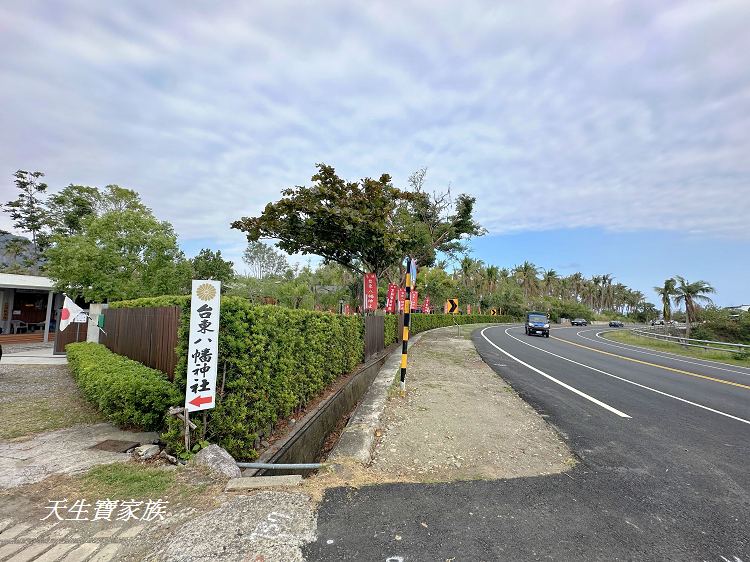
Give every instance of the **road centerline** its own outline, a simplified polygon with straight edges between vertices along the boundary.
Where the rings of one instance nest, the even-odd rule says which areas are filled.
[[[624,382],[653,392],[679,401],[717,414],[750,425],[750,421],[716,409],[676,396],[630,380],[619,376],[568,358],[523,341],[508,333],[509,328],[504,331],[507,336],[523,344],[558,358],[564,360]]]
[[[631,416],[571,386],[563,382],[533,366],[523,361],[501,348],[489,339],[484,333],[489,327],[482,330],[480,333],[485,340],[491,345],[504,354],[522,365],[574,393],[586,399],[620,417],[630,419]]]
[[[553,339],[575,346],[602,354],[614,357],[636,363],[670,371],[676,373],[720,383],[738,387],[750,390],[750,385],[747,385],[719,378],[713,377],[662,365],[641,360],[598,349],[554,336],[549,336]]]
[[[641,354],[698,366],[748,376],[750,376],[750,368],[718,361],[700,358],[691,358],[696,360],[692,361],[686,359],[690,356],[680,355],[672,352],[664,351],[660,351],[631,344],[627,344],[616,340],[611,340],[601,335],[618,330],[603,330],[597,332],[595,328],[594,330],[581,330],[575,334],[582,339]],[[583,335],[594,331],[597,339],[590,338]],[[744,371],[735,369],[749,369]]]

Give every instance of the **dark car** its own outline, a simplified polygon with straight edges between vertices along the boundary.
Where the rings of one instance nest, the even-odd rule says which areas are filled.
[[[537,334],[549,338],[549,327],[550,329],[549,319],[545,313],[537,312],[527,312],[526,316],[525,329],[526,335],[532,335]]]
[[[613,320],[609,322],[609,327],[616,328],[620,328],[624,327],[624,326],[623,322],[615,320]]]
[[[586,319],[582,318],[576,318],[571,321],[571,325],[574,326],[586,326],[588,325],[588,321]]]

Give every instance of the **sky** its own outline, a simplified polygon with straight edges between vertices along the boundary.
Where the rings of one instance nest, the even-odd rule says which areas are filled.
[[[137,190],[159,218],[172,222],[188,256],[208,245],[239,263],[245,237],[228,226],[236,218],[256,215],[285,188],[308,183],[316,162],[330,163],[348,180],[388,173],[404,188],[410,172],[427,166],[427,188],[472,194],[477,200],[476,216],[489,234],[472,242],[473,257],[508,268],[527,259],[562,273],[609,274],[657,302],[651,287],[676,274],[713,283],[718,305],[750,304],[750,64],[750,4],[746,0],[699,2],[640,1],[410,2],[122,2],[5,0],[0,9],[0,200],[15,198],[12,175],[16,169],[43,170],[52,191],[71,183],[101,186],[114,183]],[[3,214],[0,228],[13,229]]]

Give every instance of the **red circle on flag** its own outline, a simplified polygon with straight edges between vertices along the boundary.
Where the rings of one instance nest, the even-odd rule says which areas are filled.
[[[63,308],[61,314],[61,319],[63,320],[67,320],[70,316],[70,312],[67,308]]]

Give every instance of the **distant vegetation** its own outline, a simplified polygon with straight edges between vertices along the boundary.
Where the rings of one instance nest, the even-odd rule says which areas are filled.
[[[54,279],[57,289],[89,301],[108,301],[188,293],[191,278],[221,279],[226,294],[244,297],[255,303],[280,305],[297,309],[337,310],[341,301],[356,310],[362,300],[361,273],[372,270],[378,274],[380,304],[384,303],[388,283],[404,283],[404,255],[414,256],[419,266],[417,285],[420,303],[429,295],[433,310],[440,310],[447,298],[458,298],[463,313],[470,307],[474,313],[494,308],[501,314],[517,317],[532,309],[548,313],[552,319],[583,317],[589,320],[626,319],[645,321],[658,317],[660,311],[639,292],[620,283],[609,273],[587,277],[579,272],[568,275],[526,261],[518,265],[485,263],[469,256],[468,240],[486,233],[474,216],[475,199],[465,194],[427,190],[425,168],[410,175],[408,189],[395,188],[389,174],[350,182],[338,176],[332,166],[319,164],[309,186],[284,189],[280,201],[269,203],[258,217],[242,217],[231,226],[246,233],[249,243],[239,266],[223,258],[220,251],[206,248],[189,260],[179,248],[176,235],[170,223],[158,219],[134,191],[113,184],[102,188],[72,184],[50,195],[42,172],[17,171],[13,178],[19,196],[3,205],[16,229],[29,235],[29,239],[0,232],[0,272],[41,273]],[[673,318],[672,306],[683,307],[694,325],[715,289],[704,281],[690,282],[677,275],[656,288],[664,318]],[[291,267],[284,252],[322,257],[322,264]]]

